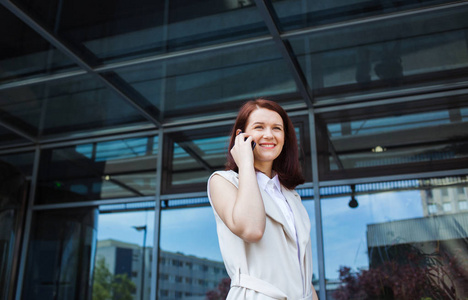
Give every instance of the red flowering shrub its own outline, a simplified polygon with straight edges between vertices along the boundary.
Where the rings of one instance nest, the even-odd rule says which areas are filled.
[[[206,294],[206,299],[209,300],[225,300],[229,291],[231,282],[230,278],[223,278],[218,285],[217,289],[208,291]]]
[[[353,273],[349,267],[341,267],[338,274],[342,284],[332,295],[337,300],[348,300],[357,299],[361,300],[380,299],[416,300],[423,299],[444,299],[451,300],[466,299],[468,286],[467,272],[468,268],[468,263],[457,255],[441,251],[431,254],[426,254],[416,251],[407,253],[405,259],[386,261],[368,269]]]

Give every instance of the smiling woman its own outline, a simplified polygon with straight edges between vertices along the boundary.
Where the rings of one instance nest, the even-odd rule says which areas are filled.
[[[240,110],[232,131],[226,171],[215,172],[208,181],[208,191],[210,202],[214,210],[220,247],[228,274],[231,278],[231,286],[227,299],[318,299],[312,284],[312,258],[309,216],[294,188],[304,182],[299,166],[297,142],[293,125],[286,113],[279,105],[272,101],[260,99],[247,102]],[[254,148],[250,147],[253,140],[258,146]],[[271,258],[276,259],[273,265]]]

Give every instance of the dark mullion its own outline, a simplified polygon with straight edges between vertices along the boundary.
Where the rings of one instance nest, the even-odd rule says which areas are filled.
[[[278,27],[279,20],[271,4],[268,0],[255,0],[256,5],[277,47],[286,63],[288,68],[290,71],[302,97],[303,97],[308,107],[312,109],[313,101],[312,94],[308,85],[307,81],[288,41],[284,41],[281,37],[280,31]]]

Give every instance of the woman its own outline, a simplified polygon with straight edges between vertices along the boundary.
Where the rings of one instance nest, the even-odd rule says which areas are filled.
[[[313,300],[318,299],[312,284],[312,260],[309,217],[301,202],[300,196],[293,189],[304,181],[300,169],[295,131],[291,121],[284,110],[273,101],[261,99],[247,102],[240,110],[232,130],[226,171],[215,172],[208,181],[208,195],[215,214],[219,242],[225,265],[231,280],[231,287],[227,299],[282,299],[295,300],[304,299]]]

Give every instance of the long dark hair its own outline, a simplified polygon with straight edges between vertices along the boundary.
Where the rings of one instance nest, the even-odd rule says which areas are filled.
[[[274,160],[272,169],[278,174],[279,180],[282,185],[289,189],[293,189],[298,185],[304,183],[304,178],[302,174],[298,156],[297,140],[293,124],[287,114],[281,106],[270,100],[258,99],[246,102],[240,109],[233,127],[231,133],[229,148],[230,149],[234,146],[236,134],[236,130],[241,129],[244,133],[245,131],[248,119],[251,113],[255,110],[261,108],[267,109],[278,113],[281,117],[283,121],[285,133],[285,141],[282,151],[278,157]],[[238,168],[229,150],[227,156],[226,170],[232,170],[238,172]]]

